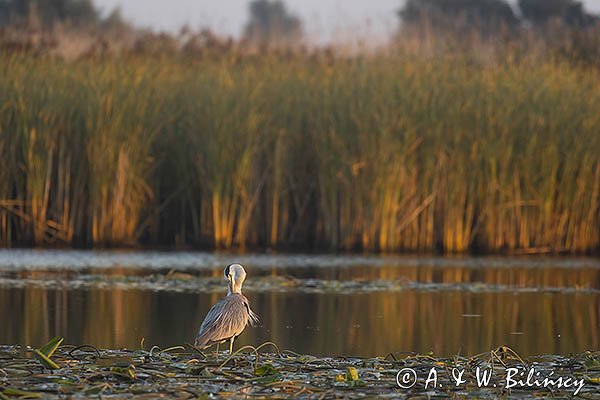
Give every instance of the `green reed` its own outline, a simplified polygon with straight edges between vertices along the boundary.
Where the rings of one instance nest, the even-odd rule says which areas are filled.
[[[70,62],[24,56],[3,56],[0,62],[0,218],[0,244],[126,245],[144,244],[189,245],[223,248],[243,247],[308,248],[378,251],[538,251],[582,253],[598,250],[600,242],[600,74],[595,70],[553,60],[481,61],[466,54],[433,58],[418,55],[386,54],[337,58],[267,54],[260,57],[230,55],[194,60],[177,56],[172,59],[144,56]]]

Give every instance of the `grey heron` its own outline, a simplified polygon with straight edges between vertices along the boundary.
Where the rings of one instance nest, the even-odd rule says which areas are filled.
[[[230,354],[232,353],[234,340],[244,330],[249,322],[253,327],[259,320],[258,316],[251,310],[248,299],[241,292],[242,285],[246,277],[246,273],[243,267],[239,264],[231,264],[225,268],[224,273],[225,278],[228,282],[228,295],[212,306],[201,325],[195,340],[195,347],[201,349],[230,340]]]

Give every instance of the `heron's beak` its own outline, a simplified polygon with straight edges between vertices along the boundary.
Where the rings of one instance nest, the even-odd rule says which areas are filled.
[[[234,283],[234,278],[230,275],[227,276],[228,283],[229,281],[228,288],[228,295],[230,295],[233,293]]]

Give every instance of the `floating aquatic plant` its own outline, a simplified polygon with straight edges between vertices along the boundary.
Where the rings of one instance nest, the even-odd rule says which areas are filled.
[[[52,339],[45,345],[38,349],[33,350],[34,355],[46,368],[54,370],[62,368],[51,359],[55,352],[65,339],[58,336]]]
[[[218,396],[233,398],[261,397],[314,399],[331,397],[358,398],[377,396],[397,397],[405,395],[418,396],[457,397],[475,396],[486,399],[501,397],[534,399],[543,396],[569,396],[573,393],[564,389],[524,388],[505,389],[502,384],[507,368],[536,368],[545,373],[553,371],[555,377],[584,379],[585,383],[578,394],[583,398],[593,398],[600,388],[600,352],[588,352],[568,357],[551,355],[523,358],[509,348],[504,347],[472,357],[437,358],[431,354],[390,354],[386,357],[365,358],[349,357],[316,357],[273,348],[274,353],[263,353],[270,344],[257,347],[246,346],[232,355],[209,353],[203,354],[187,346],[178,346],[166,349],[154,348],[150,350],[108,350],[88,346],[59,345],[51,356],[61,361],[62,368],[49,375],[37,363],[33,364],[19,346],[0,346],[0,399],[29,398],[42,398],[54,399],[97,396],[126,397],[135,395],[152,397],[203,398]],[[475,367],[489,368],[493,375],[488,385],[482,388],[474,384],[454,385],[451,370],[456,367],[465,370],[464,378],[475,379]],[[397,373],[406,367],[415,370],[419,378],[411,390],[402,390],[397,383]],[[424,389],[424,382],[432,368],[437,369],[439,387]]]

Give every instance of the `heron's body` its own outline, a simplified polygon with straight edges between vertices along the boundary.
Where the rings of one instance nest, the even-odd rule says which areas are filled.
[[[241,334],[248,324],[254,325],[258,320],[257,315],[251,310],[248,299],[241,294],[241,287],[246,275],[242,266],[238,264],[232,264],[225,269],[225,275],[228,280],[228,295],[212,306],[201,325],[195,340],[195,346],[199,348],[204,348],[230,340],[230,353],[233,349],[233,342],[236,337]]]

